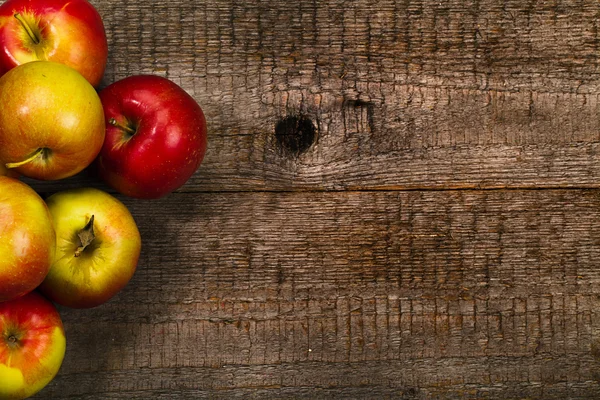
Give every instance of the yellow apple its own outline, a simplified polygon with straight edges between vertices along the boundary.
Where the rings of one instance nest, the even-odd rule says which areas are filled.
[[[109,194],[94,188],[78,188],[63,191],[52,195],[46,201],[53,219],[57,235],[56,254],[50,270],[40,289],[49,299],[59,304],[74,308],[90,308],[104,303],[125,287],[135,272],[141,249],[141,237],[134,219],[124,204]]]
[[[43,180],[54,180],[69,177],[83,170],[95,159],[103,144],[105,133],[104,113],[98,94],[89,82],[75,70],[62,64],[48,61],[33,61],[13,68],[0,78],[0,159],[8,169],[12,169],[25,176]]]
[[[8,176],[10,171],[1,163],[0,164],[0,176]]]

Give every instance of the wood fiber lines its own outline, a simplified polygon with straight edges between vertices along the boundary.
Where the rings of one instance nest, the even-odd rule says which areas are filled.
[[[139,224],[144,245],[137,273],[125,290],[105,306],[86,311],[62,309],[69,347],[62,371],[39,398],[118,399],[258,398],[295,399],[600,398],[600,215],[600,138],[599,3],[590,1],[445,0],[211,1],[126,1],[94,0],[105,21],[111,51],[103,86],[132,74],[151,73],[168,77],[194,96],[207,115],[209,138],[208,153],[198,172],[177,192],[156,202],[122,198]],[[84,183],[103,187],[84,174],[62,182],[35,182],[34,187],[44,194]]]

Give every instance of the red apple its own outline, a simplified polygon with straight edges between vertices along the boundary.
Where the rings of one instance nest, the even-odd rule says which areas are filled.
[[[8,0],[0,6],[0,73],[4,73],[18,65],[37,60],[55,61],[67,65],[76,70],[88,80],[92,86],[97,86],[103,77],[107,59],[108,49],[104,26],[98,11],[87,0]]]
[[[92,188],[78,188],[60,192],[52,195],[46,201],[54,221],[57,238],[57,250],[52,266],[40,289],[50,300],[62,305],[75,308],[90,308],[104,303],[125,287],[135,272],[141,249],[141,238],[134,219],[124,204],[114,197],[100,190]]]
[[[110,85],[99,93],[105,114],[106,132],[105,140],[97,161],[99,176],[111,186],[125,195],[138,198],[159,198],[177,189],[186,183],[199,167],[203,159],[207,145],[206,122],[202,109],[192,96],[172,81],[162,77],[150,75],[129,76]]]
[[[55,252],[56,238],[52,220],[47,206],[35,191],[24,183],[12,178],[0,175],[0,302],[12,299],[25,294],[33,290],[44,280],[50,268]]]
[[[24,296],[0,304],[0,399],[24,399],[35,394],[45,387],[56,375],[60,368],[65,355],[66,343],[63,325],[58,312],[52,303],[36,292],[32,292]]]

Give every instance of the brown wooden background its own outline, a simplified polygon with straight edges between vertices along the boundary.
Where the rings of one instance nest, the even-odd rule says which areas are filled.
[[[110,53],[104,85],[133,74],[150,73],[169,77],[195,97],[205,111],[209,125],[209,149],[204,164],[184,188],[158,202],[123,199],[137,220],[143,237],[143,250],[137,273],[126,289],[109,303],[93,310],[61,310],[67,330],[68,352],[59,376],[37,398],[49,399],[323,398],[328,399],[533,398],[539,399],[600,398],[600,36],[600,2],[589,0],[326,0],[274,1],[94,0],[106,24]],[[68,187],[101,184],[82,176],[59,183],[33,183],[43,195]]]

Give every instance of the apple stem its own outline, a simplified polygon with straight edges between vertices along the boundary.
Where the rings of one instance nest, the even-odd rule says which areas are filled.
[[[8,337],[8,341],[12,343],[16,343],[17,341],[17,340],[16,336],[12,335]]]
[[[41,156],[42,156],[46,149],[44,148],[38,148],[35,152],[24,160],[18,162],[6,163],[5,166],[8,169],[14,169],[31,162],[37,158]]]
[[[83,252],[95,239],[95,235],[93,226],[94,222],[94,215],[92,215],[90,219],[84,227],[77,233],[81,246],[78,247],[75,252],[75,257],[79,257]]]
[[[137,131],[133,129],[128,126],[121,124],[114,118],[110,118],[108,122],[109,124],[118,128],[122,130],[131,135],[134,135],[136,132]]]
[[[20,13],[15,13],[14,16],[20,23],[21,25],[25,30],[31,39],[36,45],[40,43],[40,39],[39,38],[33,31],[30,26],[27,22],[21,15]]]

